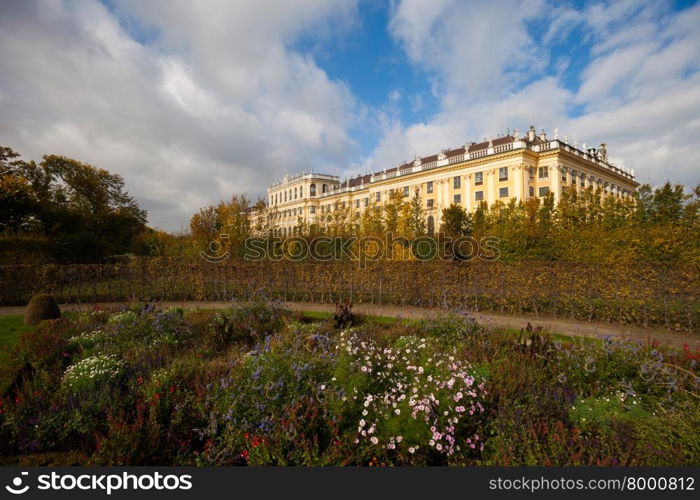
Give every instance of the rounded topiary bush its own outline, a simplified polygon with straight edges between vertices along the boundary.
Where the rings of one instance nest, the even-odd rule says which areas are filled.
[[[35,325],[44,320],[51,319],[56,319],[61,317],[61,311],[55,299],[51,295],[45,294],[39,294],[34,296],[33,296],[25,310],[24,317],[24,323],[27,325]]]

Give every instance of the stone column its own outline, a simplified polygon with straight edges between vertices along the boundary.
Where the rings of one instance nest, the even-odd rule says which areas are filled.
[[[520,201],[524,201],[523,182],[523,168],[521,163],[519,166],[509,167],[509,175],[513,175],[513,181],[514,190],[513,197]]]
[[[494,171],[495,170],[491,169],[485,172],[486,176],[485,185],[486,183],[486,194],[485,199],[490,207],[494,203],[499,199],[496,192],[496,184],[494,178]]]
[[[437,178],[434,182],[435,199],[434,203],[435,211],[435,230],[437,231],[441,224],[441,217],[443,206],[442,195],[443,189],[442,180]]]
[[[561,167],[562,166],[558,165],[553,167],[549,169],[553,173],[553,177],[550,178],[550,189],[553,193],[555,202],[558,202],[560,198],[561,184]]]
[[[466,211],[469,212],[472,210],[472,205],[473,191],[470,187],[471,178],[472,178],[471,174],[465,174],[463,177],[463,190],[462,188],[463,196],[463,205]]]

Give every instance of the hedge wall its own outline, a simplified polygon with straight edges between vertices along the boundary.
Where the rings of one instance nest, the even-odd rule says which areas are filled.
[[[332,302],[341,297],[352,297],[355,302],[441,307],[463,307],[470,310],[512,313],[530,313],[608,322],[663,326],[679,330],[697,330],[700,323],[700,265],[693,265],[664,269],[654,265],[622,266],[551,262],[500,263],[494,262],[449,263],[445,262],[372,262],[363,270],[354,262],[255,262],[232,260],[221,264],[161,258],[142,258],[127,263],[79,265],[26,265],[0,266],[0,305],[25,304],[34,292],[53,293],[60,302],[80,302],[144,300],[244,300],[258,297],[293,301]]]

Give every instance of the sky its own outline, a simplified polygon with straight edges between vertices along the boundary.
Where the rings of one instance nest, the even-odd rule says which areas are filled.
[[[128,190],[148,212],[149,225],[170,231],[186,231],[191,215],[200,208],[242,193],[254,200],[263,195],[269,183],[289,174],[311,170],[345,177],[389,168],[412,158],[530,127],[593,146],[606,142],[611,160],[635,171],[638,182],[658,185],[668,180],[690,186],[700,183],[700,7],[696,1],[627,0],[571,2],[552,0],[292,0],[148,0],[3,0],[0,4],[0,143],[38,162],[44,154],[62,154],[122,175]]]

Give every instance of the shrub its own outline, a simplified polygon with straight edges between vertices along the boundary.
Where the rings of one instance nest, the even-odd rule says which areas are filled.
[[[204,412],[210,418],[207,426],[200,431],[202,439],[210,443],[202,458],[203,463],[229,464],[248,463],[255,465],[319,465],[328,464],[326,453],[333,453],[333,444],[337,437],[331,424],[334,418],[324,401],[323,392],[326,383],[330,378],[333,353],[326,342],[308,343],[306,338],[295,331],[287,331],[266,339],[233,366],[228,376],[222,378],[208,395]]]
[[[129,324],[133,323],[137,321],[137,316],[135,312],[128,310],[127,311],[119,312],[111,315],[107,321],[108,323],[113,324]]]
[[[96,355],[84,359],[68,367],[64,374],[62,381],[63,386],[73,393],[90,390],[101,384],[108,384],[115,381],[123,372],[124,366],[123,362],[113,355]]]
[[[61,318],[61,311],[55,299],[50,294],[38,294],[33,296],[25,310],[24,317],[24,323],[27,325],[36,325],[44,320]]]
[[[335,328],[340,329],[349,327],[353,325],[356,320],[352,311],[353,304],[351,299],[346,300],[337,302],[335,306],[335,311],[333,315],[333,320]]]
[[[465,313],[452,313],[450,314],[444,314],[432,319],[422,321],[420,326],[426,336],[433,337],[449,345],[454,345],[472,338],[481,329],[474,319]]]
[[[289,311],[277,303],[271,302],[252,302],[244,304],[225,313],[217,313],[213,318],[210,324],[211,330],[211,337],[215,348],[222,348],[234,343],[241,343],[252,346],[256,341],[261,342],[267,337],[278,331],[284,323],[285,318],[290,316]]]
[[[99,346],[109,341],[110,337],[104,330],[98,329],[90,331],[83,332],[69,339],[67,344],[71,347],[83,349],[91,349]]]
[[[479,416],[484,410],[482,403],[485,392],[483,380],[472,375],[470,366],[425,340],[414,337],[401,337],[392,348],[381,348],[371,341],[363,341],[348,331],[342,332],[338,347],[339,359],[333,384],[341,390],[344,409],[357,423],[355,443],[369,447],[371,453],[384,456],[399,463],[423,460],[429,463],[446,463],[453,454],[466,457],[483,450],[483,442],[477,431]]]

